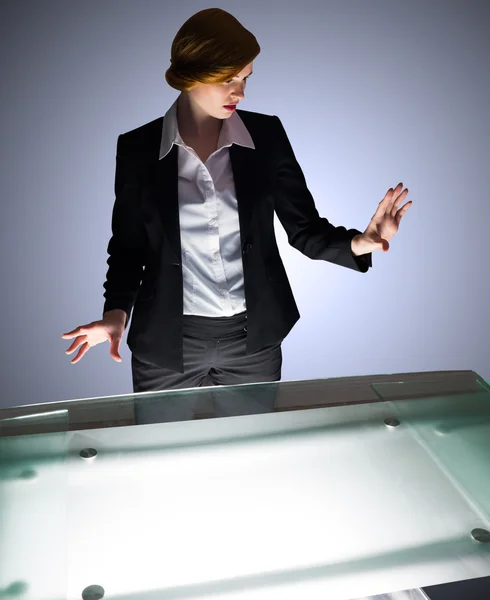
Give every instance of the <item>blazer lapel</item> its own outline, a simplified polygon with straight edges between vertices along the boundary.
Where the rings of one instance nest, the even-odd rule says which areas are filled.
[[[165,262],[180,263],[181,259],[179,215],[178,204],[178,147],[174,145],[168,154],[161,160],[156,159],[149,171],[149,179],[143,190],[142,201],[142,208],[146,227],[150,243],[158,255],[162,246],[171,248],[171,254],[165,257]],[[169,244],[162,244],[164,236]]]
[[[178,189],[178,146],[174,144],[171,150],[159,163],[157,170],[157,197],[161,198],[158,204],[159,214],[164,231],[174,255],[175,262],[180,263],[181,259],[180,225],[179,220]]]
[[[261,188],[262,175],[258,158],[258,150],[242,146],[233,143],[230,148],[230,158],[234,178],[238,209],[242,247],[246,242],[249,234],[252,214],[255,203],[260,196]]]

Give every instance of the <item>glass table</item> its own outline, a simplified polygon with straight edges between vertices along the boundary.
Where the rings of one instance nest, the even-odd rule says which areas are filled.
[[[213,600],[347,600],[407,590],[405,598],[431,597],[426,587],[490,576],[490,386],[474,371],[444,371],[200,388],[29,405],[0,410],[0,598],[38,600]]]

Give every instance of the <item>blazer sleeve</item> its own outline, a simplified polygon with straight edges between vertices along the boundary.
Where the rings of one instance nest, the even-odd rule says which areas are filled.
[[[147,238],[139,203],[139,187],[136,166],[132,158],[131,147],[124,134],[118,137],[116,155],[115,182],[114,186],[115,196],[112,217],[112,236],[108,244],[108,268],[104,285],[105,291],[104,313],[113,309],[122,309],[127,313],[126,325],[128,323],[137,293],[141,284],[147,244]]]
[[[275,167],[274,187],[275,209],[277,215],[287,234],[289,243],[310,258],[324,260],[365,273],[372,265],[372,253],[355,256],[351,249],[351,241],[354,236],[361,233],[358,229],[347,229],[342,226],[336,227],[325,218],[320,216],[315,206],[314,200],[307,186],[303,172],[296,158],[282,123],[278,117],[274,116],[276,126],[274,137],[277,143],[276,150],[278,160]]]

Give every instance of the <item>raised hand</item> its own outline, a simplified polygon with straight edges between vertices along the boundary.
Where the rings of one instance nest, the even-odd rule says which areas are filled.
[[[355,237],[352,242],[352,248],[355,254],[358,255],[380,250],[387,251],[389,248],[389,242],[398,231],[400,222],[403,216],[410,207],[413,201],[408,201],[403,206],[399,207],[405,199],[408,193],[408,188],[403,189],[403,184],[399,183],[394,189],[390,188],[378,205],[377,209],[366,229],[362,234]]]
[[[71,362],[73,364],[77,363],[88,351],[92,347],[106,341],[110,341],[110,354],[113,359],[118,362],[122,361],[119,351],[120,343],[124,332],[126,317],[126,312],[119,309],[106,312],[102,320],[92,322],[88,324],[80,326],[70,332],[62,334],[62,339],[75,339],[71,345],[64,353],[70,354],[79,348],[79,352]]]

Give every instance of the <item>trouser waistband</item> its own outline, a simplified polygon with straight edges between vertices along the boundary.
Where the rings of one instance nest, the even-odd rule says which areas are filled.
[[[236,336],[242,334],[246,331],[247,321],[247,313],[246,311],[227,317],[211,317],[195,315],[183,315],[183,333],[188,336],[197,338],[218,339]]]

